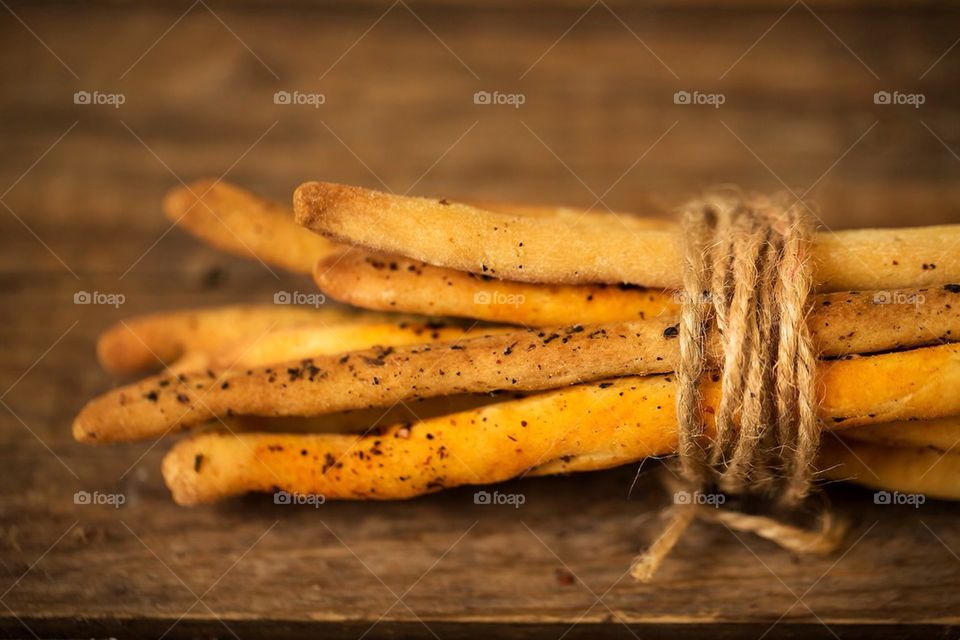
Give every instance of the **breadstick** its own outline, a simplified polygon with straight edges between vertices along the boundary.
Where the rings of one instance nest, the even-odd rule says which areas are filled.
[[[295,191],[294,208],[298,223],[336,240],[445,267],[517,281],[560,284],[607,283],[629,283],[665,289],[681,289],[681,254],[679,233],[674,229],[647,228],[633,217],[600,213],[570,216],[563,220],[510,215],[443,200],[397,196],[366,189],[330,183],[306,182]],[[825,291],[887,289],[960,282],[960,225],[891,230],[862,230],[815,234],[812,252],[818,289]]]
[[[262,199],[247,191],[225,182],[202,178],[188,185],[170,190],[164,200],[163,209],[168,218],[215,247],[233,254],[256,259],[295,273],[308,274],[318,259],[341,248],[319,235],[306,233],[294,223],[289,209]]]
[[[100,335],[97,345],[97,354],[102,367],[115,374],[129,374],[173,362],[188,352],[202,351],[211,352],[244,338],[257,336],[276,328],[319,323],[333,324],[360,317],[385,318],[374,314],[363,314],[352,310],[331,306],[319,310],[287,305],[249,305],[221,307],[144,315],[119,322]]]
[[[484,278],[407,259],[390,258],[355,247],[337,246],[294,222],[292,210],[264,200],[236,186],[207,179],[169,191],[164,204],[167,216],[212,246],[297,273],[315,273],[318,284],[332,298],[372,310],[395,311],[419,309],[423,314],[460,316],[534,326],[605,322],[636,319],[659,314],[663,309],[676,307],[668,293],[607,286],[543,286],[511,282],[485,282]],[[545,218],[575,215],[575,210],[532,205],[488,203],[479,206],[516,215]],[[647,228],[664,227],[667,223],[653,220],[641,222]],[[436,295],[438,286],[444,287],[442,296]],[[385,275],[374,282],[371,275]]]
[[[917,506],[927,499],[960,500],[960,455],[943,453],[931,448],[892,447],[862,442],[843,444],[831,438],[825,437],[820,454],[820,467],[826,477],[837,480],[852,481],[872,488],[904,494],[903,502],[890,495],[877,494],[874,502],[894,506],[913,505]]]
[[[205,434],[177,443],[163,461],[163,475],[178,504],[196,504],[250,491],[268,491],[278,488],[294,493],[317,493],[329,498],[402,499],[452,486],[497,482],[517,476],[528,469],[552,463],[551,473],[583,468],[575,459],[586,455],[593,468],[618,465],[651,456],[672,453],[676,446],[675,381],[671,375],[624,378],[580,385],[406,425],[398,425],[365,436],[327,435]],[[960,413],[960,395],[952,393],[960,382],[960,346],[950,345],[907,352],[822,363],[819,368],[820,415],[828,428],[919,418],[934,418]],[[719,383],[708,380],[703,384],[704,414],[709,429],[713,429],[713,410],[719,399]]]
[[[314,280],[320,289],[333,299],[367,309],[471,318],[531,326],[565,325],[578,323],[593,324],[649,318],[677,313],[679,306],[679,296],[659,290],[613,285],[541,285],[508,281],[430,265],[412,259],[388,257],[359,250],[347,250],[319,259],[314,269]]]
[[[381,346],[386,347],[461,340],[474,337],[502,334],[514,330],[506,327],[471,328],[442,322],[371,323],[340,324],[331,326],[318,326],[314,325],[287,327],[249,338],[230,345],[209,357],[207,367],[217,370],[246,368],[295,361],[320,355],[340,354]]]
[[[88,404],[75,421],[74,434],[79,440],[122,441],[155,437],[174,428],[185,428],[228,413],[266,415],[311,415],[390,404],[409,398],[492,391],[502,389],[531,391],[616,376],[672,372],[679,356],[676,321],[669,318],[588,327],[576,326],[553,330],[513,332],[430,346],[401,346],[340,356],[326,356],[232,373],[165,374],[109,392]],[[887,317],[863,295],[848,294],[826,298],[813,308],[810,320],[815,345],[825,355],[866,352],[929,343],[949,333],[959,333],[960,307],[936,298],[943,305],[899,306],[901,312],[926,314],[929,326]],[[718,340],[714,334],[712,352],[716,354]]]
[[[950,452],[960,455],[960,417],[949,417],[940,419],[909,422],[896,422],[855,428],[844,432],[844,439],[848,441],[865,442],[890,447],[917,448],[935,450],[944,453]]]
[[[288,417],[236,416],[210,422],[206,426],[222,430],[225,424],[228,429],[237,432],[254,432],[283,434],[350,433],[360,433],[402,423],[414,422],[467,410],[525,396],[521,394],[464,394],[414,400],[397,404],[387,409],[379,407],[371,409],[348,411],[311,417]]]
[[[346,410],[382,406],[413,398],[500,390],[523,391],[564,386],[587,380],[651,371],[672,371],[672,365],[666,358],[674,334],[656,321],[624,324],[631,331],[612,335],[606,330],[575,326],[553,332],[524,330],[456,342],[430,345],[386,347],[340,355],[318,356],[310,359],[219,374],[208,372],[173,375],[165,373],[112,391],[88,403],[74,422],[74,436],[81,441],[128,441],[159,436],[175,428],[184,428],[230,414],[308,416]]]

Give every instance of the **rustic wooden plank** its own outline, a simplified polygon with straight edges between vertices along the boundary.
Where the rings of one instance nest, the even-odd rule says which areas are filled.
[[[71,482],[67,473],[33,478],[36,459],[19,449],[6,465],[16,473],[12,488],[22,491],[4,507],[4,563],[15,577],[27,569],[74,520],[80,521],[4,599],[12,609],[34,618],[77,615],[78,582],[86,584],[82,615],[107,626],[112,619],[173,619],[196,601],[191,590],[200,595],[237,561],[229,576],[204,596],[204,602],[225,619],[297,621],[335,628],[346,620],[377,620],[412,583],[402,606],[390,609],[383,620],[389,623],[476,621],[557,624],[577,619],[596,624],[620,619],[640,626],[724,622],[771,624],[784,611],[788,623],[816,624],[895,623],[956,624],[958,573],[950,552],[936,541],[933,531],[948,545],[959,545],[953,505],[928,504],[918,511],[872,505],[868,491],[834,491],[840,507],[855,514],[864,537],[831,569],[834,559],[797,559],[753,538],[738,541],[725,530],[698,525],[667,564],[655,586],[640,586],[622,575],[638,543],[653,533],[658,492],[652,475],[642,478],[629,502],[625,494],[632,480],[631,470],[510,483],[497,489],[524,494],[527,502],[519,509],[473,505],[473,489],[462,489],[405,504],[328,504],[316,509],[274,505],[267,499],[253,498],[206,509],[184,510],[170,505],[156,476],[157,451],[120,483]],[[129,465],[132,451],[103,450],[90,457],[67,453],[65,460],[82,477],[118,477]],[[73,487],[126,494],[130,501],[122,508],[72,505]],[[210,620],[211,613],[202,609],[189,615],[191,621]],[[15,517],[25,509],[36,515],[25,522]],[[90,566],[97,566],[96,579],[90,581]],[[253,551],[243,554],[269,529]],[[605,594],[599,606],[593,594]]]
[[[721,81],[717,80],[779,14],[617,10],[627,24],[681,76],[674,79],[610,13],[594,9],[522,79],[524,72],[582,12],[570,10],[550,14],[467,11],[464,16],[427,6],[423,17],[481,79],[475,78],[410,15],[401,9],[391,13],[321,81],[317,79],[382,11],[335,12],[333,20],[316,19],[322,12],[264,20],[254,11],[225,12],[233,28],[281,79],[276,81],[216,19],[202,10],[192,12],[121,81],[117,78],[178,15],[174,10],[143,10],[119,44],[113,37],[116,11],[97,9],[83,15],[84,30],[64,30],[50,11],[27,9],[27,17],[79,70],[90,69],[81,82],[130,95],[122,109],[81,108],[70,101],[76,82],[17,23],[6,24],[6,47],[32,53],[25,65],[9,55],[3,73],[22,89],[3,100],[2,113],[21,125],[7,137],[12,152],[2,170],[10,183],[65,129],[79,119],[77,127],[5,200],[26,218],[56,224],[81,218],[150,225],[161,193],[176,180],[121,123],[122,119],[176,173],[184,178],[222,172],[275,121],[279,123],[230,174],[250,186],[284,198],[300,179],[319,177],[406,190],[475,122],[480,122],[416,187],[419,192],[550,200],[591,205],[592,193],[566,170],[565,163],[597,194],[605,190],[676,120],[678,126],[604,199],[611,208],[662,211],[702,185],[727,181],[764,189],[781,187],[764,163],[789,185],[806,190],[879,118],[880,123],[814,190],[832,227],[902,219],[905,204],[919,202],[918,222],[943,222],[958,215],[955,188],[942,193],[943,183],[956,175],[956,159],[921,125],[921,119],[955,150],[960,144],[954,117],[958,96],[945,89],[958,64],[956,55],[947,55],[922,81],[917,78],[952,44],[951,11],[931,15],[890,12],[871,17],[871,29],[860,29],[860,12],[826,11],[821,17],[882,79],[876,80],[811,14],[796,8]],[[872,92],[881,88],[925,91],[930,97],[922,110],[873,106]],[[673,92],[682,89],[725,90],[728,101],[719,111],[672,105]],[[323,91],[328,99],[320,110],[273,105],[273,91],[281,88]],[[471,101],[474,90],[522,91],[529,99],[522,109],[476,107]],[[498,56],[492,58],[483,28],[497,32]],[[307,55],[284,45],[289,41],[320,44]],[[584,51],[591,51],[591,66],[579,64]],[[193,43],[201,43],[205,57],[195,57]],[[394,53],[401,46],[408,52],[401,64]]]

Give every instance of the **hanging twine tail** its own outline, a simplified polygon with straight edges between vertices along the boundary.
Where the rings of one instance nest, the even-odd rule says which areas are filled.
[[[806,322],[807,299],[813,282],[809,257],[812,228],[797,201],[725,192],[687,204],[683,212],[683,298],[680,323],[680,358],[677,370],[678,462],[674,473],[684,493],[694,499],[666,509],[669,523],[647,550],[630,566],[633,577],[648,582],[693,521],[699,518],[765,537],[795,552],[828,554],[840,547],[847,525],[827,511],[821,514],[819,531],[793,526],[781,517],[701,504],[695,498],[715,488],[750,502],[760,498],[769,513],[796,513],[811,490],[821,426],[816,414],[817,396],[814,377],[817,358]],[[701,382],[707,371],[708,354],[722,362],[721,395],[716,407],[706,407],[701,394]],[[713,330],[719,334],[722,353],[707,354],[707,335]],[[713,415],[713,425],[704,420],[707,414]]]

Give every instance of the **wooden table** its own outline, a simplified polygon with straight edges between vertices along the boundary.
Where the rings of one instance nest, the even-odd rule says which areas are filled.
[[[557,202],[661,215],[702,186],[725,181],[760,190],[791,189],[816,199],[829,228],[960,222],[960,99],[955,86],[960,64],[960,13],[950,6],[862,8],[853,3],[757,3],[721,10],[690,3],[636,7],[617,2],[454,4],[194,3],[96,3],[85,7],[12,5],[0,11],[0,137],[0,264],[2,360],[0,423],[0,636],[461,637],[476,635],[523,637],[957,637],[960,620],[960,506],[929,501],[919,509],[874,505],[870,491],[836,485],[828,493],[857,523],[848,550],[830,559],[797,558],[755,538],[696,524],[651,587],[636,584],[624,573],[631,558],[651,537],[664,498],[648,465],[630,493],[636,469],[509,483],[497,490],[524,494],[523,507],[476,505],[471,487],[396,504],[327,504],[317,509],[274,505],[269,497],[251,497],[208,508],[186,509],[172,505],[158,472],[166,442],[99,448],[79,446],[70,438],[70,419],[85,401],[116,383],[96,367],[92,342],[107,324],[141,312],[238,301],[269,302],[277,290],[311,291],[311,283],[213,252],[168,226],[158,211],[162,193],[181,180],[217,175],[284,200],[301,180],[319,178],[419,194]],[[724,94],[720,108],[673,103],[677,91]],[[73,103],[76,90],[124,95],[120,107]],[[874,104],[877,90],[925,96],[921,107]],[[274,104],[276,91],[324,94],[322,106]],[[80,291],[125,295],[121,307],[73,304]],[[124,495],[123,507],[75,504],[77,491]],[[524,95],[523,106],[474,104],[477,91]]]

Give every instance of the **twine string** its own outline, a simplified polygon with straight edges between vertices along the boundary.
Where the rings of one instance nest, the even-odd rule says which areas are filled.
[[[771,198],[728,192],[692,202],[683,209],[683,298],[680,321],[680,357],[677,372],[678,460],[675,485],[691,496],[716,488],[734,496],[763,498],[770,512],[795,510],[810,493],[821,428],[816,412],[817,400],[814,375],[817,358],[806,322],[807,299],[813,283],[810,255],[811,227],[799,204],[782,197]],[[780,517],[700,504],[692,500],[668,508],[669,523],[646,551],[634,561],[630,572],[639,580],[648,581],[694,520],[701,519],[760,535],[796,552],[829,553],[838,547],[845,531],[845,523],[829,513],[822,513],[817,531],[795,526]],[[708,372],[707,335],[717,330],[722,348],[721,395],[716,407],[705,407],[700,384]],[[712,413],[713,425],[704,419]]]

